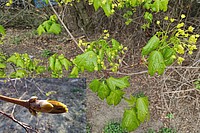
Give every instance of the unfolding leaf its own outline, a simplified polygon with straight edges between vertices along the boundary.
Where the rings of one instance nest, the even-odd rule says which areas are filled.
[[[125,111],[123,115],[122,122],[122,128],[123,128],[130,132],[133,131],[139,127],[140,123],[138,119],[137,118],[136,112],[135,108],[130,108],[132,109],[125,109]]]
[[[93,92],[97,92],[99,88],[101,83],[98,79],[95,79],[91,81],[89,85],[89,87]]]
[[[158,51],[155,51],[151,52],[151,53],[148,60],[148,72],[152,77],[157,71],[160,76],[164,71],[166,66],[165,65],[164,60],[162,54]]]
[[[149,107],[148,98],[146,97],[139,97],[141,98],[137,98],[136,104],[137,114],[138,119],[142,122],[144,122],[144,121],[149,119],[149,112],[148,105]]]
[[[54,23],[50,26],[50,28],[47,32],[49,33],[53,33],[57,35],[61,32],[61,28],[60,24]]]
[[[104,82],[102,82],[98,90],[98,95],[101,100],[103,100],[109,96],[110,92],[110,90]]]
[[[49,57],[49,65],[50,69],[54,71],[55,69],[55,63],[57,54],[55,54]]]
[[[79,70],[77,66],[74,66],[70,74],[70,77],[73,78],[78,76]]]
[[[62,67],[61,63],[59,59],[56,59],[55,62],[55,71],[58,71],[56,72],[62,71]]]
[[[43,22],[42,26],[44,27],[45,31],[49,31],[50,28],[53,22],[49,20],[46,20],[48,21]]]
[[[152,23],[153,17],[154,16],[150,13],[149,12],[145,12],[144,18],[150,23]]]
[[[106,100],[109,106],[110,105],[118,105],[120,102],[124,94],[125,93],[121,90],[111,90],[110,94],[106,99]]]
[[[130,84],[128,80],[130,78],[127,76],[125,76],[121,78],[115,78],[111,77],[106,80],[106,81],[108,85],[111,90],[115,90],[117,86],[118,87],[120,87],[118,88],[123,89],[130,86]]]
[[[97,56],[93,51],[89,51],[87,52],[77,56],[76,57],[73,62],[74,62],[74,64],[81,69],[81,67],[85,69],[90,72],[93,72],[95,67],[99,67],[97,65]]]
[[[65,58],[63,54],[62,54],[58,56],[58,58],[63,66],[64,66],[67,71],[71,65],[72,65],[70,61]]]
[[[41,34],[46,32],[43,26],[41,24],[37,29],[37,30],[38,35],[42,35]]]
[[[150,52],[154,50],[158,47],[160,43],[160,39],[155,35],[152,37],[151,38],[148,42],[142,49],[142,55],[146,55],[150,53]]]

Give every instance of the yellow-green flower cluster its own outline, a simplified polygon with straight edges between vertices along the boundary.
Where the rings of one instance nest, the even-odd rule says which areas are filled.
[[[103,37],[105,40],[109,38],[110,34],[109,35],[108,30],[104,30],[103,32],[104,32],[103,36],[104,35]]]

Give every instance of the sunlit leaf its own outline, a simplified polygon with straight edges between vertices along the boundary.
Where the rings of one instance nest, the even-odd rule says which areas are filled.
[[[89,87],[93,92],[97,92],[101,84],[101,82],[97,79],[95,79],[91,81],[89,85]]]
[[[47,32],[49,33],[53,33],[57,35],[61,32],[61,28],[60,24],[54,23],[50,26],[50,28]]]
[[[76,57],[73,62],[80,68],[82,67],[83,68],[90,72],[93,72],[95,67],[99,67],[97,65],[97,57],[96,53],[93,52],[93,51],[89,51],[87,52],[77,56]]]
[[[146,55],[150,53],[150,52],[154,50],[158,47],[160,43],[160,39],[155,35],[152,37],[151,38],[148,42],[142,49],[142,55]]]
[[[119,104],[121,100],[123,95],[124,95],[124,92],[121,90],[111,90],[110,94],[106,99],[106,100],[109,106],[110,105],[118,105]]]
[[[93,4],[96,12],[101,5],[101,2],[103,1],[97,0],[93,0]]]
[[[110,89],[115,90],[117,86],[118,87],[120,87],[118,88],[123,89],[129,87],[130,85],[129,80],[128,82],[129,77],[127,76],[125,76],[121,78],[115,78],[111,77],[106,80],[107,83]]]
[[[6,68],[6,64],[2,63],[0,63],[0,69],[2,69]]]
[[[109,96],[110,92],[110,90],[104,82],[102,82],[98,90],[98,95],[101,100],[103,100]]]
[[[158,51],[155,51],[151,52],[151,53],[148,60],[148,71],[151,76],[153,76],[157,71],[160,76],[164,71],[166,66],[165,65],[164,60],[162,54]]]
[[[42,35],[41,34],[46,32],[43,26],[41,24],[37,29],[37,30],[38,35]]]
[[[132,109],[125,109],[125,111],[123,115],[122,122],[122,128],[123,128],[130,132],[131,131],[133,131],[139,127],[140,123],[137,117],[135,108],[130,108]]]
[[[136,104],[137,114],[138,119],[142,122],[144,122],[144,121],[149,119],[150,113],[149,115],[148,105],[149,107],[148,98],[146,97],[139,97],[141,98],[137,98]]]

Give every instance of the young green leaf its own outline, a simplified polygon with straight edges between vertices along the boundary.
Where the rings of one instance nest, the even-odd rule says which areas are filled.
[[[96,53],[93,52],[93,51],[89,51],[87,52],[77,56],[76,57],[73,62],[74,62],[74,64],[80,68],[82,67],[83,68],[90,72],[93,72],[95,68],[95,67],[99,67],[97,65],[97,57]]]
[[[138,119],[137,118],[136,112],[135,108],[130,108],[132,109],[125,109],[125,111],[123,115],[122,124],[122,128],[123,128],[130,132],[131,131],[133,131],[139,127],[140,123]]]
[[[41,24],[37,29],[38,36],[39,35],[43,35],[41,34],[46,32],[43,26]]]
[[[142,55],[146,55],[150,53],[150,52],[154,50],[158,47],[160,43],[160,39],[155,35],[152,37],[151,38],[148,42],[142,49]]]
[[[161,53],[162,53],[164,60],[166,66],[170,65],[174,62],[174,58],[170,58],[173,56],[171,55],[176,55],[176,54],[175,50],[169,47],[167,47],[163,49]]]
[[[151,53],[148,60],[148,71],[151,76],[153,76],[157,71],[160,76],[164,71],[166,66],[165,65],[164,60],[162,54],[158,51],[155,51],[151,52]]]
[[[60,60],[56,58],[55,63],[55,71],[57,72],[62,71],[62,66]]]
[[[161,4],[162,6],[161,7],[163,8],[161,8],[164,12],[167,11],[168,7],[168,1],[170,0],[161,0]]]
[[[110,4],[107,0],[106,3],[101,5],[103,10],[104,10],[105,15],[108,17],[112,14],[111,11],[111,2]]]
[[[25,68],[25,64],[23,59],[20,57],[17,59],[16,66],[23,68]]]
[[[61,32],[61,28],[60,24],[54,23],[53,23],[50,28],[47,32],[49,33],[53,33],[57,35]]]
[[[2,69],[6,68],[6,64],[4,63],[0,63],[0,69]]]
[[[153,17],[154,16],[150,13],[149,12],[145,12],[144,18],[150,23],[152,23]]]
[[[106,100],[109,106],[110,105],[118,105],[120,102],[124,94],[125,93],[121,90],[111,90],[110,94],[106,99]]]
[[[89,85],[89,87],[93,92],[97,92],[99,88],[101,83],[98,79],[95,79],[91,81]]]
[[[144,121],[149,119],[149,114],[148,105],[149,107],[148,98],[146,97],[139,97],[141,98],[137,98],[136,105],[137,114],[137,118],[142,122],[144,122]]]
[[[1,24],[0,26],[0,33],[3,35],[7,34],[6,33],[6,32],[3,26]]]
[[[48,21],[44,21],[42,24],[42,25],[45,30],[45,33],[47,30],[48,32],[53,22],[50,20],[46,20]]]
[[[17,60],[16,54],[14,54],[8,58],[7,61],[7,62],[11,62],[15,64],[16,64]]]
[[[115,78],[111,77],[106,80],[106,81],[108,85],[111,90],[115,90],[117,86],[118,87],[121,89],[123,89],[130,86],[130,84],[128,80],[130,78],[127,76],[125,76],[121,78],[116,79],[118,78]]]
[[[71,79],[73,76],[73,78],[78,76],[79,70],[77,66],[74,66],[70,74]]]
[[[103,100],[109,96],[110,92],[110,90],[104,82],[102,82],[98,90],[98,95],[101,100]]]
[[[57,54],[55,54],[49,57],[49,65],[50,69],[54,71],[55,69],[55,63]]]
[[[60,62],[65,68],[67,71],[71,65],[72,67],[72,63],[68,60],[65,58],[63,54],[62,54],[58,56],[58,58]]]
[[[93,5],[95,9],[96,12],[101,5],[101,1],[99,0],[93,0]]]
[[[24,70],[20,69],[15,72],[15,77],[22,78],[26,76],[27,72]]]

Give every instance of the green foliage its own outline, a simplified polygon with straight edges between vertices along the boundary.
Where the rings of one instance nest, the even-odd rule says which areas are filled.
[[[138,128],[141,123],[149,119],[150,116],[148,106],[149,106],[148,99],[146,96],[136,97],[138,96],[132,96],[131,94],[130,99],[126,99],[125,97],[125,100],[129,105],[130,108],[129,109],[125,109],[125,111],[123,115],[122,123],[122,127],[128,131],[133,131]]]
[[[200,78],[198,81],[197,79],[194,83],[196,89],[200,90]]]
[[[73,61],[74,64],[83,72],[85,70],[89,71],[90,72],[94,72],[94,70],[98,67],[97,64],[97,57],[96,53],[95,53],[92,51],[88,51],[80,55],[76,56],[76,57]]]
[[[125,92],[123,92],[123,89],[129,87],[130,85],[130,83],[128,81],[128,77],[126,76],[121,78],[116,78],[110,77],[108,80],[107,78],[105,83],[105,81],[100,81],[96,79],[93,80],[89,85],[90,89],[94,92],[97,92],[98,95],[101,100],[107,99],[106,100],[109,106],[110,105],[115,105],[115,106],[119,104],[121,100],[122,99]]]
[[[165,11],[167,11],[168,1],[169,0],[154,0],[156,1],[152,0],[125,0],[127,1],[121,0],[116,1],[112,0],[106,0],[108,1],[104,0],[100,1],[101,0],[91,0],[89,1],[94,7],[96,12],[100,7],[104,10],[104,14],[105,12],[106,16],[108,16],[112,15],[114,13],[116,9],[120,9],[126,7],[132,8],[133,10],[137,7],[141,5],[143,5],[143,9],[144,8],[148,10],[150,10],[154,12]]]
[[[106,125],[105,125],[103,129],[103,133],[126,133],[128,132],[124,130],[121,125],[120,122],[110,121],[112,122],[110,122]]]
[[[187,52],[192,55],[193,51],[197,49],[196,44],[198,37],[199,39],[199,34],[194,34],[193,32],[194,28],[190,25],[186,30],[186,27],[182,21],[186,16],[182,13],[181,18],[181,19],[178,24],[174,27],[171,26],[172,23],[174,23],[175,18],[168,18],[168,16],[166,16],[163,20],[168,22],[168,25],[166,29],[163,29],[160,25],[160,21],[157,21],[157,25],[160,27],[161,31],[159,31],[152,37],[150,39],[147,44],[143,47],[142,52],[142,56],[147,56],[148,60],[148,71],[151,76],[153,76],[157,71],[160,76],[163,73],[166,67],[167,66],[171,65],[175,60],[177,57],[177,61],[179,65],[180,64],[184,61],[184,58],[180,56],[184,54]]]
[[[49,20],[45,21],[40,25],[39,26],[37,29],[38,35],[42,35],[44,33],[52,33],[57,35],[61,32],[61,28],[60,24],[57,23],[57,19],[58,20],[56,15],[51,15]]]
[[[70,66],[72,66],[72,64],[69,60],[65,58],[63,54],[59,55],[55,54],[49,57],[49,69],[52,73],[52,77],[56,78],[61,77],[63,77],[63,67],[68,71]]]
[[[19,77],[17,78],[27,77],[32,75],[39,74],[43,73],[45,71],[45,67],[44,67],[40,65],[39,64],[40,60],[35,59],[31,59],[29,55],[25,53],[25,54],[14,53],[14,54],[10,56],[7,60],[7,62],[10,62],[15,65],[17,69],[16,70],[16,71],[11,73],[10,76],[11,77]]]

